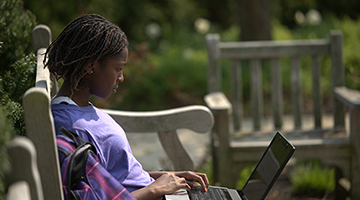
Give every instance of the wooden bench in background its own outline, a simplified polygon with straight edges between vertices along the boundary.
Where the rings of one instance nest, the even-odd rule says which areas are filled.
[[[353,91],[344,87],[344,71],[342,53],[342,31],[331,31],[328,39],[281,41],[226,42],[221,42],[218,34],[206,34],[206,42],[208,54],[208,93],[205,97],[205,102],[212,111],[215,118],[215,123],[212,135],[212,149],[214,180],[218,182],[223,186],[234,187],[239,176],[234,176],[247,166],[256,164],[275,131],[279,130],[295,145],[296,150],[292,158],[307,159],[317,159],[336,168],[337,183],[341,177],[347,177],[351,183],[351,195],[353,199],[360,199],[359,154],[360,129],[359,124],[359,99],[350,101],[349,98],[359,98],[359,91]],[[311,61],[313,106],[314,128],[304,130],[300,72],[302,57],[310,57]],[[325,128],[322,123],[323,119],[321,76],[321,56],[329,56],[331,60],[331,77],[322,77],[331,79],[333,93],[332,108],[333,127]],[[293,130],[283,130],[284,112],[281,66],[281,60],[284,58],[290,59],[291,66],[290,74],[285,75],[291,77],[291,89]],[[273,126],[271,130],[263,130],[262,121],[265,117],[263,113],[264,103],[262,77],[263,61],[270,63],[271,71],[271,93],[272,115]],[[243,130],[244,118],[243,113],[242,64],[245,60],[248,64],[250,73],[250,93],[252,130],[247,132]],[[229,60],[230,70],[230,95],[230,102],[222,90],[222,76],[221,65],[222,60]],[[345,111],[343,102],[350,107],[350,130],[345,131]]]
[[[50,102],[51,96],[55,94],[57,90],[57,82],[51,82],[48,69],[44,69],[43,63],[44,57],[44,53],[51,40],[51,31],[46,25],[39,25],[34,28],[32,35],[34,51],[37,56],[36,80],[35,87],[29,89],[25,94],[23,100],[24,115],[25,119],[27,135],[34,145],[37,153],[37,165],[39,170],[43,195],[44,199],[59,200],[64,199],[62,193],[60,173],[53,118],[51,113]],[[206,106],[196,105],[153,112],[127,112],[112,110],[103,110],[112,116],[124,129],[127,135],[132,132],[139,133],[152,133],[157,132],[164,150],[173,164],[175,170],[195,170],[194,163],[192,159],[183,147],[176,133],[176,129],[188,129],[198,133],[206,133],[210,131],[213,126],[214,120],[211,112]],[[30,192],[33,193],[32,189],[30,186]]]

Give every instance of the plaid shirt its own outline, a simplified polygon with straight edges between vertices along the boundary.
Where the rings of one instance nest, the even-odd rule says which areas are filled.
[[[90,154],[87,160],[86,165],[86,174],[89,184],[83,181],[80,182],[75,190],[73,189],[81,199],[97,199],[104,200],[102,199],[132,200],[136,199],[119,183],[98,161],[97,155]],[[76,150],[75,146],[73,141],[66,137],[62,135],[58,135],[56,139],[59,154],[59,158],[61,163],[61,176],[63,188],[64,196],[66,200],[68,197],[68,188],[66,184],[67,182],[67,171],[71,155],[67,156],[62,152],[66,151],[69,155]]]

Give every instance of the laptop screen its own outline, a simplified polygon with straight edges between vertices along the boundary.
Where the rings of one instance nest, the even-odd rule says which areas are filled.
[[[281,172],[292,155],[295,149],[295,147],[288,142],[278,131],[267,149],[264,153],[260,161],[252,173],[250,177],[244,187],[243,190],[244,195],[250,200],[255,200],[264,199],[272,186]]]

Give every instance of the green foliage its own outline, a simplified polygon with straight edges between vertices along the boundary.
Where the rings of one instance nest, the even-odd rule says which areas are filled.
[[[236,3],[228,0],[219,2],[212,0],[164,0],[156,1],[136,0],[132,1],[116,0],[94,0],[76,1],[66,0],[62,1],[48,0],[24,0],[24,6],[35,12],[40,22],[49,25],[53,32],[53,37],[56,37],[66,24],[79,15],[86,13],[99,13],[122,28],[126,33],[130,41],[130,59],[125,71],[126,81],[121,84],[118,92],[106,101],[96,100],[97,105],[110,108],[119,108],[127,110],[151,110],[197,103],[202,103],[203,96],[206,92],[206,65],[207,61],[204,36],[194,31],[194,22],[197,17],[208,18],[211,22],[210,32],[217,32],[221,34],[222,41],[237,41],[242,31],[237,24],[236,9]],[[348,2],[352,7],[341,5],[341,12],[334,4],[324,6],[324,0],[311,1],[307,0],[294,1],[284,0],[277,0],[272,3],[273,17],[272,22],[273,38],[276,40],[328,38],[329,31],[333,29],[341,29],[344,34],[344,65],[346,69],[346,86],[356,89],[360,89],[360,70],[356,46],[359,36],[359,20],[355,20],[357,15],[346,16],[347,11],[354,10],[360,4],[355,2]],[[305,14],[311,9],[318,9],[322,15],[322,21],[318,26],[308,25],[299,26],[294,23],[294,15],[296,11],[301,11]],[[330,75],[330,59],[324,57],[321,61],[323,65],[321,82],[325,105],[331,104],[331,82],[327,79]],[[290,61],[286,59],[282,61],[285,66],[281,69],[283,74],[285,111],[290,113],[291,90],[290,69]],[[302,86],[305,101],[311,98],[311,75],[310,59],[303,59],[301,72]],[[243,75],[243,83],[245,104],[249,103],[250,77],[249,67],[244,64]],[[269,67],[263,67],[264,99],[270,98],[270,86]],[[146,26],[154,22],[160,26],[160,36],[153,38],[146,34]],[[225,62],[223,66],[223,89],[228,95],[229,89],[229,64]],[[266,100],[265,113],[271,110],[271,104]],[[305,108],[311,108],[311,103],[304,102]]]
[[[45,24],[51,28],[54,37],[57,37],[61,31],[66,25],[80,14],[84,14],[88,12],[88,7],[91,0],[79,0],[75,1],[71,0],[63,0],[59,1],[55,0],[23,0],[25,8],[31,10],[35,14],[37,19],[40,24]]]
[[[239,178],[235,188],[239,190],[241,190],[244,186],[251,175],[255,167],[255,165],[253,166],[249,166],[244,168],[241,172],[239,176]]]
[[[6,152],[5,147],[6,143],[11,139],[13,135],[11,126],[4,114],[2,106],[0,104],[0,199],[5,199],[5,192],[6,185],[4,181],[4,179],[5,175],[9,172],[10,166],[9,160]]]
[[[35,54],[31,54],[11,65],[11,70],[5,71],[3,75],[0,75],[0,90],[1,102],[3,106],[5,111],[5,115],[10,119],[14,126],[14,130],[17,135],[25,135],[25,126],[23,117],[22,100],[23,95],[27,89],[33,86],[35,82],[35,76],[34,71],[36,60]]]
[[[210,185],[215,185],[215,183],[213,181],[213,176],[212,178],[213,173],[212,168],[212,159],[210,158],[211,159],[207,159],[205,163],[201,165],[199,169],[195,171],[197,171],[203,173],[205,173],[206,174]]]
[[[35,24],[35,16],[29,12],[23,10],[21,0],[4,0],[0,2],[0,60],[0,95],[1,99],[0,110],[0,187],[0,199],[5,199],[6,187],[4,180],[4,175],[8,172],[10,164],[4,147],[5,145],[15,134],[20,135],[25,135],[25,126],[23,116],[23,110],[21,105],[22,97],[26,90],[35,83],[34,70],[36,57],[32,54],[25,57],[25,55],[31,53],[31,31]]]
[[[275,0],[277,1],[273,7],[273,14],[276,19],[280,20],[281,23],[292,29],[296,28],[296,24],[294,20],[294,15],[297,10],[305,14],[311,9],[315,9],[319,11],[323,15],[332,14],[339,18],[349,16],[355,20],[359,18],[360,1],[342,1],[340,2],[336,0],[299,0],[295,1],[289,0]]]
[[[35,77],[34,70],[36,63],[36,58],[34,54],[30,54],[12,64],[10,70],[5,71],[1,78],[1,82],[0,93],[2,97],[8,98],[20,103],[22,100],[23,95],[26,90],[31,87],[35,85]]]
[[[27,89],[34,85],[35,82],[34,71],[36,57],[31,53],[31,31],[35,24],[35,16],[28,11],[24,11],[21,0],[6,0],[0,2],[0,33],[1,37],[0,70],[0,90],[1,104],[4,108],[4,115],[13,123],[14,127],[15,133],[19,135],[25,135],[25,129],[23,117],[23,110],[21,104],[23,95]],[[28,56],[24,55],[31,54]]]
[[[66,0],[59,1],[55,0],[24,0],[26,7],[35,13],[40,23],[46,24],[51,27],[54,38],[58,36],[62,29],[71,21],[80,15],[88,13],[96,13],[102,15],[112,22],[120,26],[127,34],[130,41],[142,42],[148,40],[149,38],[145,33],[145,26],[154,22],[161,26],[161,34],[166,34],[178,25],[180,24],[185,27],[192,27],[195,19],[199,17],[203,17],[208,14],[208,8],[198,5],[198,1],[188,0],[159,0],[155,1],[139,0],[125,1],[127,0],[84,0],[80,1]],[[216,9],[225,9],[226,4],[222,3],[217,3],[221,6]]]
[[[293,185],[293,190],[294,194],[298,195],[321,196],[327,193],[332,193],[335,188],[335,180],[334,169],[329,169],[324,166],[318,161],[304,161],[295,165],[291,173],[291,181]]]
[[[39,22],[50,26],[53,32],[53,37],[56,37],[65,26],[73,19],[81,14],[92,13],[97,13],[117,24],[130,36],[131,41],[143,42],[149,39],[146,35],[144,30],[147,24],[154,22],[161,26],[163,35],[168,33],[179,24],[188,28],[192,27],[195,19],[201,17],[205,18],[211,21],[213,27],[217,27],[220,33],[239,23],[238,6],[238,1],[224,0],[220,1],[212,0],[159,0],[155,1],[139,0],[125,1],[127,0],[64,0],[60,1],[52,0],[24,0],[24,7],[35,13]],[[271,8],[272,18],[278,20],[289,28],[295,28],[294,15],[296,11],[300,11],[305,14],[311,9],[317,9],[323,14],[335,13],[337,17],[349,16],[353,19],[358,19],[359,13],[360,1],[347,1],[339,2],[335,0],[300,0],[296,1],[288,0],[275,0],[270,3]]]
[[[145,28],[149,23],[154,22],[161,25],[162,29],[162,34],[170,31],[178,24],[182,24],[185,26],[193,25],[192,24],[198,13],[197,11],[199,7],[197,6],[195,1],[189,0],[163,0],[155,1],[139,0],[133,1],[119,0],[115,0],[118,9],[122,9],[120,13],[116,9],[113,16],[113,21],[121,26],[131,38],[137,41],[145,41],[150,38],[148,38],[145,33]]]
[[[92,99],[97,106],[126,110],[155,110],[181,106],[192,104],[203,104],[202,98],[206,93],[206,52],[204,49],[204,35],[197,33],[191,29],[186,29],[179,27],[173,30],[171,34],[167,35],[167,39],[159,42],[152,41],[135,44],[130,44],[130,49],[129,59],[124,71],[125,81],[119,85],[119,90],[105,101],[100,99]]]
[[[344,42],[343,47],[343,53],[344,57],[343,57],[345,69],[345,80],[348,87],[360,90],[360,57],[358,53],[358,48],[359,50],[358,44],[360,44],[360,35],[355,33],[359,33],[360,29],[360,19],[355,21],[348,17],[345,17],[341,22],[341,29],[343,32],[343,38]]]
[[[302,26],[298,27],[292,31],[292,39],[306,39],[325,38],[329,38],[329,30],[341,30],[343,34],[343,59],[345,71],[345,78],[346,86],[355,89],[360,89],[360,58],[357,52],[358,50],[358,45],[357,45],[360,41],[360,35],[356,33],[360,32],[360,19],[354,20],[349,17],[344,17],[340,19],[332,15],[325,15],[321,24],[315,28],[312,26]],[[322,77],[329,77],[331,72],[330,68],[331,62],[329,58],[325,58],[327,59],[322,59],[322,63],[324,67],[322,70]],[[331,82],[322,82],[322,84],[326,86],[325,91],[326,93],[330,92]],[[303,77],[311,77],[305,74],[310,74],[310,68],[308,68]],[[307,65],[309,67],[309,61]]]
[[[25,55],[31,53],[31,33],[32,29],[35,25],[35,17],[32,13],[28,11],[23,9],[21,0],[2,0],[0,3],[0,33],[1,37],[0,39],[3,43],[2,48],[0,56],[0,74],[3,74],[3,72],[10,69],[11,65],[16,61],[20,59]]]
[[[203,104],[202,99],[206,91],[206,72],[207,58],[204,35],[197,33],[193,30],[179,27],[171,33],[164,35],[165,39],[158,41],[151,40],[137,44],[131,43],[129,60],[125,70],[125,81],[121,83],[118,92],[105,101],[96,99],[94,103],[99,106],[124,110],[148,110],[161,109],[191,104]],[[356,52],[356,41],[360,41],[359,33],[360,25],[360,20],[356,21],[349,18],[340,20],[332,16],[327,16],[319,26],[300,26],[292,30],[276,21],[273,22],[274,40],[307,39],[328,39],[330,30],[339,29],[343,31],[343,48],[345,73],[347,86],[356,89],[360,89],[359,79],[360,75],[359,69],[360,59]],[[331,62],[329,57],[322,57],[321,80],[325,112],[331,103],[331,93],[330,70]],[[290,59],[283,59],[282,65],[285,111],[287,113],[291,112],[291,98]],[[312,86],[310,57],[302,59],[301,78],[304,100],[311,99]],[[243,68],[242,73],[245,108],[245,115],[250,113],[248,109],[250,100],[250,70],[246,63],[242,63]],[[271,94],[270,83],[270,67],[268,63],[263,68],[263,78],[264,98],[269,99]],[[221,41],[236,41],[241,31],[236,25],[221,33]],[[223,90],[227,95],[230,89],[229,80],[229,62],[222,62],[223,78]],[[269,101],[265,101],[265,113],[271,112],[271,105]],[[311,105],[304,101],[305,113],[311,109]]]
[[[206,93],[206,78],[205,74],[206,68],[206,52],[202,49],[196,49],[196,43],[194,49],[190,46],[184,45],[174,44],[166,42],[167,46],[164,45],[158,54],[152,54],[147,44],[138,45],[135,50],[129,55],[130,59],[124,71],[125,81],[120,84],[119,91],[108,99],[114,108],[125,110],[152,110],[163,109],[185,105],[194,104],[202,104],[202,98]],[[103,100],[94,99],[97,105],[106,106],[102,104]]]

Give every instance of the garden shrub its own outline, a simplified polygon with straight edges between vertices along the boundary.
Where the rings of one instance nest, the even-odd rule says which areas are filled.
[[[11,70],[5,71],[4,74],[0,75],[0,90],[1,102],[4,108],[4,112],[7,117],[12,123],[14,127],[14,133],[17,135],[26,135],[25,128],[25,124],[23,116],[22,100],[23,96],[27,89],[35,85],[35,77],[34,70],[36,62],[36,58],[34,54],[29,55],[19,60],[13,64]]]
[[[21,0],[5,0],[0,2],[0,43],[1,48],[0,55],[0,90],[1,104],[4,108],[4,115],[13,123],[15,134],[21,135],[25,135],[25,129],[23,117],[23,110],[21,104],[23,95],[27,89],[35,84],[34,70],[36,57],[32,53],[31,33],[35,23],[35,16],[29,11],[23,9],[23,4]]]
[[[335,174],[334,169],[330,169],[323,165],[318,161],[303,161],[295,165],[291,173],[291,181],[293,185],[293,193],[296,195],[320,196],[324,196],[326,193],[330,193],[334,192],[335,188]]]
[[[9,142],[13,135],[12,133],[12,129],[11,124],[5,116],[3,110],[2,106],[0,104],[0,131],[1,129],[0,136],[0,199],[5,199],[6,185],[5,180],[4,182],[5,177],[9,171],[10,167],[10,165],[8,157],[5,149],[5,145]]]

